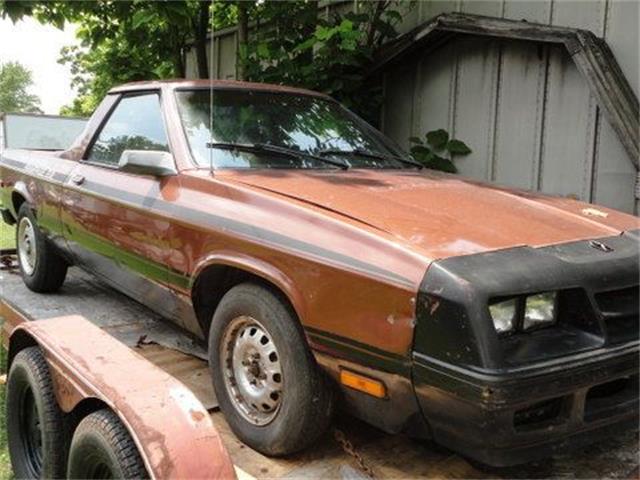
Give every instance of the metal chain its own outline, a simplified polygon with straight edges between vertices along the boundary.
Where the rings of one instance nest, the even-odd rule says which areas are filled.
[[[18,268],[15,260],[15,256],[12,254],[2,254],[0,257],[0,270],[4,270],[8,271],[12,274]]]
[[[341,447],[345,453],[346,453],[355,460],[358,466],[363,473],[367,476],[372,479],[376,479],[373,469],[365,463],[363,456],[357,451],[355,447],[347,438],[344,432],[336,428],[334,430],[334,437],[337,442]]]

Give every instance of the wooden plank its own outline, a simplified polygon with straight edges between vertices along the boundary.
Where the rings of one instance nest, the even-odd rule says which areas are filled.
[[[472,154],[456,159],[455,163],[461,174],[475,178],[489,180],[490,178],[495,118],[495,110],[497,89],[500,41],[495,39],[471,37],[472,38],[459,38],[456,45],[459,51],[456,96],[452,135],[466,142],[472,150]]]
[[[630,213],[634,213],[635,202],[634,197],[634,189],[636,182],[636,172],[616,134],[606,119],[602,119],[600,123],[598,142],[598,149],[594,169],[595,178],[593,188],[593,195],[592,202]]]
[[[525,1],[516,1],[518,2],[509,1],[505,2],[504,15],[505,19],[520,21],[533,22],[543,24],[549,21],[551,9],[551,0],[527,0]]]
[[[637,453],[638,443],[637,435],[630,433],[587,447],[575,452],[556,455],[546,460],[509,468],[488,468],[484,471],[479,470],[462,457],[431,442],[413,440],[403,435],[387,435],[355,419],[341,416],[336,420],[335,425],[352,444],[355,450],[362,458],[365,465],[372,470],[376,478],[453,479],[478,478],[508,479],[513,478],[622,478],[638,465]],[[220,412],[211,414],[213,421],[234,463],[244,478],[268,479],[273,478],[331,478],[342,479],[367,478],[353,457],[347,454],[338,444],[331,433],[326,434],[311,448],[304,452],[284,458],[268,458],[242,444],[231,431]]]
[[[617,60],[632,89],[636,96],[640,96],[640,59],[638,53],[638,46],[640,43],[640,30],[638,27],[640,16],[640,2],[636,1],[609,1],[608,4],[607,23],[608,23],[605,34],[605,38]]]
[[[597,104],[585,79],[564,47],[557,46],[550,49],[548,65],[547,84],[540,171],[538,188],[544,192],[564,195],[583,200],[589,201],[592,181],[592,163],[595,141]],[[602,31],[605,11],[605,2],[584,1],[586,2],[554,3],[552,16],[554,24],[565,26],[581,26],[596,32]]]
[[[501,17],[503,13],[503,2],[500,0],[463,0],[460,5],[460,11],[463,13],[496,17]]]
[[[535,45],[522,42],[502,41],[499,59],[499,77],[496,85],[494,115],[495,121],[491,163],[488,168],[488,177],[492,180],[523,188],[536,188],[544,89],[544,80],[546,64],[546,51]],[[548,19],[551,3],[544,1],[539,2],[506,2],[503,11],[503,18],[542,23]]]
[[[537,188],[539,150],[542,121],[546,59],[546,47],[520,42],[510,42],[503,45],[500,71],[494,153],[492,175],[493,180],[513,186],[529,189]]]
[[[414,102],[414,96],[416,73],[416,64],[412,62],[410,64],[400,65],[389,72],[385,75],[385,81],[383,130],[388,136],[396,141],[404,148],[408,150],[409,146],[408,137],[412,135],[417,135],[421,132],[413,132]]]
[[[419,14],[420,23],[428,21],[438,15],[445,13],[449,13],[458,11],[460,6],[460,2],[455,0],[430,0],[426,1],[418,1],[419,9],[418,16]]]
[[[157,344],[144,344],[135,348],[135,351],[152,363],[179,380],[193,392],[207,410],[218,409],[218,404],[213,387],[207,362],[203,360]]]
[[[451,114],[450,110],[452,94],[452,87],[451,76],[455,64],[451,60],[454,53],[453,46],[449,43],[443,47],[423,57],[418,66],[416,85],[414,124],[411,130],[413,135],[422,137],[429,131],[441,128],[449,129]]]

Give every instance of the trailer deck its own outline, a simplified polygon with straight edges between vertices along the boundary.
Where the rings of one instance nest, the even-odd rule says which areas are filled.
[[[191,338],[137,303],[111,289],[78,269],[71,269],[61,293],[48,295],[36,294],[26,289],[14,268],[0,269],[0,298],[20,309],[28,318],[40,320],[69,315],[81,315],[186,385],[207,409],[234,463],[239,478],[365,478],[370,471],[378,478],[638,478],[638,433],[625,434],[577,451],[557,455],[547,460],[518,467],[480,471],[462,457],[429,442],[415,441],[403,435],[388,435],[346,415],[339,415],[332,430],[311,450],[283,459],[267,458],[241,443],[230,430],[218,408],[209,377],[205,350]]]

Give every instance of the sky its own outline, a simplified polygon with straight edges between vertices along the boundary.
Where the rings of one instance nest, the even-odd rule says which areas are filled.
[[[32,71],[34,84],[30,92],[37,95],[41,98],[41,109],[48,114],[58,114],[61,106],[71,103],[76,93],[70,88],[71,76],[68,66],[64,66],[57,63],[62,47],[78,43],[74,35],[75,28],[68,24],[63,31],[49,25],[42,25],[34,19],[27,18],[14,24],[9,18],[0,20],[0,62],[17,61]]]

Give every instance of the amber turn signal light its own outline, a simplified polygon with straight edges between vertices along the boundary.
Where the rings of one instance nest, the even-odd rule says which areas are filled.
[[[378,398],[386,398],[386,386],[381,382],[351,371],[342,369],[340,372],[340,382],[344,385]]]

